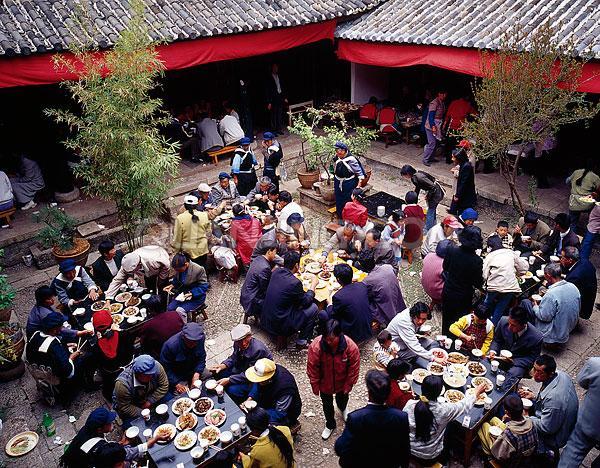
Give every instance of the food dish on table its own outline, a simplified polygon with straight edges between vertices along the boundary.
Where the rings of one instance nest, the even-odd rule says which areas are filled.
[[[476,362],[472,361],[467,363],[467,368],[469,372],[472,376],[477,377],[484,376],[486,373],[486,369],[484,365],[478,362]]]
[[[492,382],[488,379],[484,377],[474,377],[471,382],[471,384],[475,387],[480,386],[478,385],[484,384],[486,385],[485,390],[485,392],[489,392],[493,390],[494,386]]]
[[[113,324],[119,324],[124,321],[124,316],[120,314],[112,314],[112,318]]]
[[[434,357],[438,358],[447,359],[448,357],[448,353],[444,350],[440,348],[435,348],[431,350],[431,351]]]
[[[480,406],[484,405],[487,394],[484,392],[476,399],[475,404],[476,405]],[[470,388],[466,390],[466,395],[468,396],[473,395],[474,397],[475,393],[475,389],[474,388]]]
[[[198,420],[196,415],[190,412],[185,412],[179,416],[176,421],[176,428],[181,431],[190,430],[196,427]]]
[[[219,441],[220,431],[218,427],[209,425],[199,431],[198,438],[201,440],[206,440],[209,445],[213,445]]]
[[[97,301],[92,304],[91,309],[93,311],[97,311],[102,310],[106,307],[108,307],[109,301],[99,300],[101,301]]]
[[[332,276],[330,272],[326,271],[323,271],[318,274],[319,279],[326,280],[326,281],[330,279],[331,277]]]
[[[139,309],[137,307],[133,306],[129,307],[126,307],[123,311],[123,315],[130,317],[138,314],[139,313]]]
[[[203,416],[210,410],[214,407],[214,403],[213,402],[210,398],[206,397],[200,397],[195,403],[194,408],[194,412],[199,415]]]
[[[177,431],[174,425],[170,424],[163,424],[159,426],[158,426],[154,432],[154,437],[158,437],[168,435],[169,437],[168,441],[163,441],[158,443],[165,443],[171,440],[175,437]]]
[[[455,403],[459,402],[465,398],[465,394],[462,392],[458,390],[452,389],[448,389],[444,394],[444,396],[449,403]]]
[[[124,303],[128,301],[132,298],[132,294],[128,292],[123,292],[116,295],[115,300],[118,302]]]
[[[413,370],[412,374],[413,380],[420,384],[422,383],[424,378],[431,374],[430,373],[429,371],[425,369],[418,368]]]
[[[10,456],[16,457],[24,455],[28,453],[35,448],[38,443],[39,439],[38,434],[32,431],[25,431],[17,434],[8,441],[5,447],[6,453]]]
[[[326,281],[320,280],[319,279],[318,283],[315,288],[318,289],[322,289],[326,287],[328,283]]]
[[[428,366],[428,371],[433,375],[442,376],[444,373],[444,368],[445,367],[440,364],[434,362],[430,362]]]
[[[452,352],[448,354],[448,362],[449,362],[453,364],[466,364],[468,361],[468,357],[458,352]]]
[[[451,374],[447,373],[448,374],[444,374],[443,379],[446,384],[451,387],[455,388],[459,388],[463,387],[466,383],[466,378],[464,375],[456,373]]]
[[[317,274],[321,271],[321,266],[316,262],[312,262],[314,263],[310,263],[305,266],[305,270],[310,273]]]
[[[174,442],[175,447],[180,450],[188,450],[192,448],[196,444],[197,438],[196,433],[190,430],[186,430],[177,435]]]
[[[136,297],[131,297],[126,303],[125,305],[128,307],[136,306],[140,304],[142,300]]]
[[[182,413],[190,411],[194,406],[194,402],[190,398],[184,397],[175,401],[172,405],[172,409],[173,413],[177,415],[181,415]]]
[[[467,367],[461,364],[450,364],[447,369],[449,373],[459,374],[464,376],[466,378],[469,374]]]
[[[114,303],[110,305],[110,312],[113,314],[121,312],[121,311],[123,308],[123,304],[119,303]]]
[[[204,417],[205,422],[207,425],[220,426],[225,422],[226,418],[226,412],[221,409],[210,409]]]

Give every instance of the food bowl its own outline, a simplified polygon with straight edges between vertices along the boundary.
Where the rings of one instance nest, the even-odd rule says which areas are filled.
[[[136,438],[139,434],[139,428],[135,426],[131,426],[126,430],[125,435],[129,440]]]
[[[149,300],[151,298],[151,294],[145,294],[141,296],[141,299],[145,301]]]
[[[502,433],[502,429],[500,427],[496,426],[490,426],[489,429],[490,435],[491,435],[495,438],[499,437]]]
[[[471,353],[474,357],[474,358],[479,359],[483,356],[483,352],[480,349],[476,348],[472,350]]]
[[[531,296],[532,300],[533,300],[539,303],[542,299],[542,296],[538,294],[535,294]]]
[[[193,399],[194,400],[200,397],[201,393],[201,390],[197,388],[192,388],[194,389],[189,390],[188,394],[189,398]]]
[[[210,391],[215,391],[215,390],[217,386],[217,381],[213,379],[209,379],[211,380],[206,381],[205,386],[206,389]]]
[[[428,324],[424,324],[419,328],[419,332],[421,333],[425,333],[425,334],[430,332],[432,328],[432,326]]]
[[[523,407],[526,410],[532,409],[533,403],[530,399],[524,398],[520,398],[522,399]]]
[[[168,412],[168,405],[166,404],[161,404],[156,407],[156,412],[158,416],[165,416]]]
[[[512,358],[513,355],[511,351],[507,350],[501,350],[500,352],[500,356],[504,358]]]

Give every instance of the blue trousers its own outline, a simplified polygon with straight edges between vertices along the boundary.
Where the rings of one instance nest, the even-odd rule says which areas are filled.
[[[167,310],[171,311],[176,310],[179,306],[187,312],[190,312],[194,310],[205,302],[204,297],[203,299],[186,301],[181,302],[176,300],[172,300],[169,304]]]
[[[425,132],[427,137],[427,144],[425,145],[424,150],[422,162],[427,165],[429,165],[434,156],[434,153],[437,145],[437,141],[438,141],[433,133],[430,129],[425,128]]]
[[[580,257],[583,259],[587,259],[589,260],[593,246],[600,236],[600,234],[593,233],[586,229],[586,232],[583,238],[581,246]]]
[[[231,383],[225,387],[225,390],[232,399],[237,402],[241,402],[247,399],[252,389],[252,384],[247,381],[245,382],[235,383]],[[232,369],[227,368],[222,371],[216,374],[214,378],[219,379],[229,377],[233,374]]]
[[[486,296],[484,303],[492,313],[490,319],[495,326],[503,315],[507,311],[511,301],[514,297],[514,293],[504,293],[489,291]]]
[[[432,228],[436,223],[436,212],[439,202],[437,203],[428,203],[428,209],[426,215],[425,226],[425,230],[428,230]]]
[[[581,466],[583,461],[592,448],[600,442],[589,436],[584,433],[579,424],[576,425],[568,440],[567,444],[561,455],[558,468],[577,468]],[[591,467],[596,468],[600,467],[600,455],[592,463]]]

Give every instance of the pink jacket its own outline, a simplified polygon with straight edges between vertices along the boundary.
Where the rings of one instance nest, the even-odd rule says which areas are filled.
[[[435,252],[431,252],[427,254],[423,260],[422,274],[421,281],[424,291],[430,296],[433,301],[441,303],[443,286],[444,286],[444,281],[442,277],[443,267],[443,258],[437,256]]]

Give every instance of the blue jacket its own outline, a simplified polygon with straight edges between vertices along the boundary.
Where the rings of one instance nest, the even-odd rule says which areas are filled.
[[[335,442],[335,452],[340,457],[339,464],[344,468],[361,468],[368,467],[387,468],[408,467],[410,454],[409,430],[408,415],[403,411],[383,405],[368,404],[368,405],[349,414],[343,433]]]
[[[273,359],[271,351],[266,346],[264,343],[256,338],[252,338],[249,345],[245,350],[241,350],[238,345],[234,342],[232,353],[223,363],[231,373],[230,378],[230,384],[235,384],[246,383],[248,382],[245,376],[245,371],[256,363],[257,360],[264,358]]]
[[[525,375],[533,366],[535,359],[540,355],[542,346],[543,335],[537,328],[530,324],[528,324],[527,328],[521,336],[517,337],[515,342],[513,333],[508,328],[508,317],[505,316],[500,319],[494,330],[494,337],[490,349],[494,351],[498,354],[503,349],[511,351],[513,355],[513,367],[522,368]]]
[[[593,311],[595,299],[597,291],[597,284],[596,271],[592,263],[586,259],[580,259],[571,269],[567,274],[565,279],[576,286],[580,293],[581,297],[581,306],[579,315],[585,319],[589,319]]]
[[[578,321],[581,300],[579,291],[574,285],[568,282],[561,280],[549,286],[547,291],[539,305],[534,305],[533,310],[536,318],[535,325],[538,330],[543,334],[543,339],[544,343],[567,343],[570,333],[575,327]]]
[[[371,328],[372,312],[368,294],[368,289],[365,284],[356,282],[345,286],[334,294],[332,300],[331,313],[332,317],[339,321],[341,325],[343,333],[349,336],[354,341],[358,343],[363,341],[371,337]]]
[[[167,340],[164,344],[162,348],[159,361],[164,367],[168,377],[170,388],[181,382],[189,382],[194,372],[202,373],[206,366],[205,336],[203,336],[194,349],[187,349],[183,341],[182,332],[179,332]]]
[[[37,331],[41,331],[41,323],[44,318],[51,313],[55,311],[54,310],[41,306],[36,305],[31,309],[26,326],[26,333],[28,340]],[[77,331],[73,329],[63,327],[60,334],[61,340],[65,343],[74,342],[77,336]],[[63,320],[68,321],[67,316]]]
[[[256,316],[260,317],[262,312],[263,304],[271,276],[271,265],[263,255],[259,255],[252,259],[243,285],[241,290],[240,301],[246,315]]]

